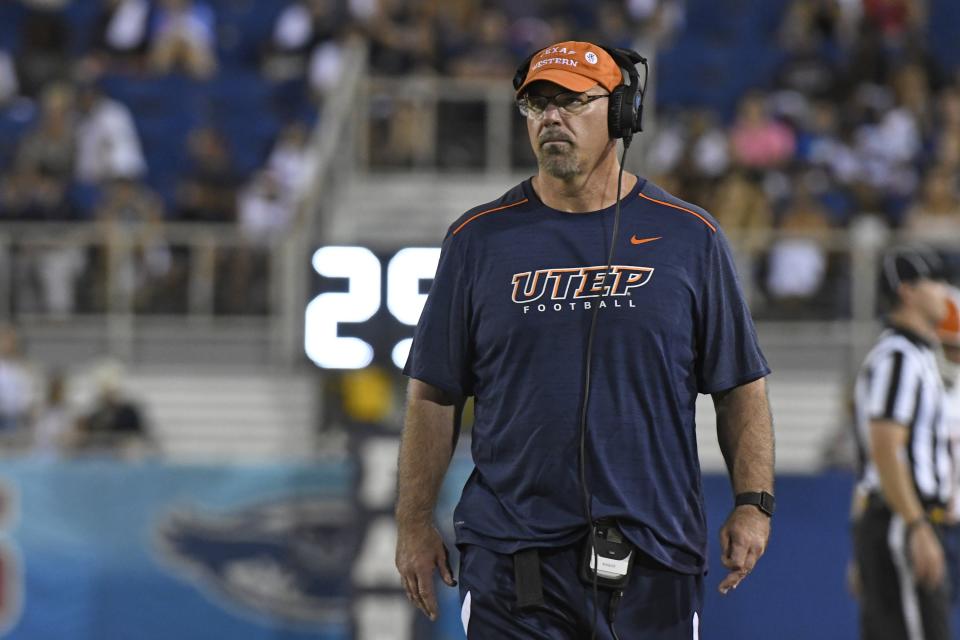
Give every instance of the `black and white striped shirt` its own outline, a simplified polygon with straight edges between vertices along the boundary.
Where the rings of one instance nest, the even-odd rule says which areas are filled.
[[[861,466],[860,487],[868,492],[880,492],[880,479],[869,451],[871,420],[889,420],[903,425],[910,430],[906,452],[918,497],[926,505],[945,505],[951,500],[953,464],[947,423],[943,415],[944,389],[932,345],[922,338],[904,329],[891,328],[884,331],[867,357],[857,377],[855,389],[855,414]]]

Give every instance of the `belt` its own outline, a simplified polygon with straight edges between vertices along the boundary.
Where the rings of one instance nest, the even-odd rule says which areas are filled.
[[[927,503],[922,505],[924,509],[927,519],[933,524],[938,525],[945,525],[951,523],[949,511],[945,506],[934,503]],[[890,512],[892,511],[880,493],[873,492],[867,498],[867,508],[884,510]]]
[[[931,523],[941,525],[948,524],[950,521],[948,509],[938,506],[934,507],[931,507],[926,510],[927,517]]]

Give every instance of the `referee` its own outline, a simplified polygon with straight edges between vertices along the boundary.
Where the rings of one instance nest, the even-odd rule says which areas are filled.
[[[867,497],[865,510],[854,526],[855,553],[862,586],[860,602],[861,638],[865,640],[946,640],[950,639],[948,594],[943,547],[943,526],[952,488],[952,460],[947,429],[943,414],[944,388],[936,361],[937,327],[946,314],[946,292],[939,258],[927,249],[905,248],[890,252],[883,260],[883,280],[892,303],[888,326],[866,358],[855,384],[855,409],[862,464],[859,488]]]

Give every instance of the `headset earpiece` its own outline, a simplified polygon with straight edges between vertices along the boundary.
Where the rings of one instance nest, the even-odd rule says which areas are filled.
[[[512,83],[515,91],[519,90],[526,78],[532,58],[537,54],[534,52],[525,59],[518,67],[515,73]]]

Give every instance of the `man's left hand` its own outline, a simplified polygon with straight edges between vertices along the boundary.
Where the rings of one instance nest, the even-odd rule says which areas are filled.
[[[770,534],[770,518],[752,505],[742,505],[733,510],[720,532],[722,559],[723,564],[730,572],[720,583],[718,589],[725,596],[731,588],[735,589],[744,578],[750,573],[765,550]]]

